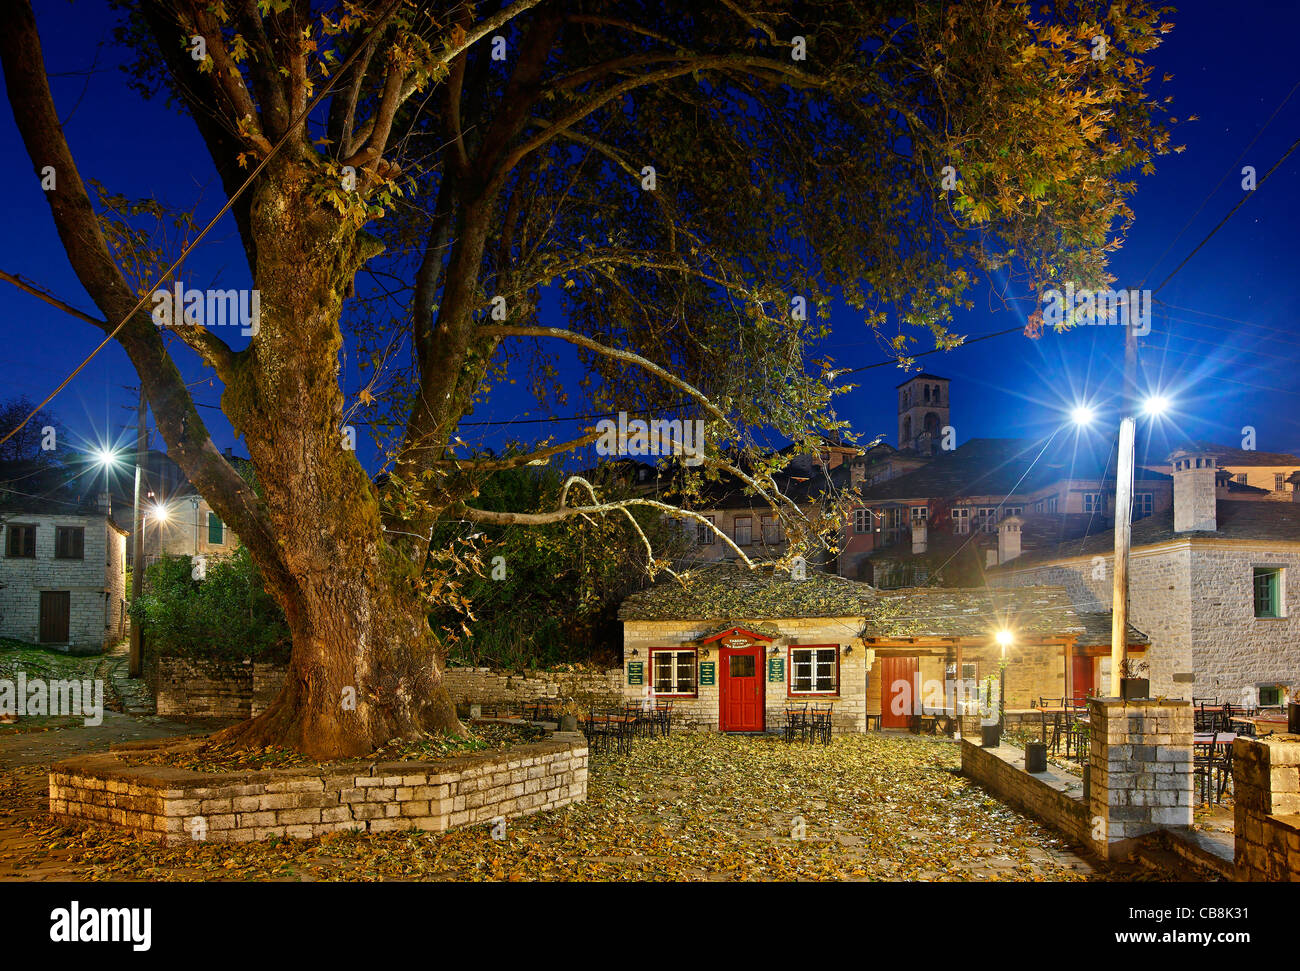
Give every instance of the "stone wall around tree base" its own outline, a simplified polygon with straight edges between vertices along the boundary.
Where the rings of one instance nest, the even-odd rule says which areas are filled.
[[[156,714],[166,717],[196,717],[246,719],[262,712],[282,689],[287,670],[286,664],[246,660],[231,661],[173,656],[150,657],[146,663],[146,678],[152,686],[156,700]]]
[[[196,747],[194,740],[132,743],[100,753],[56,762],[49,775],[50,813],[58,822],[129,830],[138,837],[174,846],[200,837],[211,842],[244,842],[273,837],[310,838],[337,831],[378,832],[413,829],[436,832],[554,809],[586,799],[588,751],[586,739],[578,733],[556,733],[544,741],[523,744],[502,752],[473,753],[437,762],[344,762],[313,768],[211,773],[153,764],[128,764],[122,754]]]

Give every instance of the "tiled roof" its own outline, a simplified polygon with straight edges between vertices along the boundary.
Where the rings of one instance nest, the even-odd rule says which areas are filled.
[[[1192,444],[1192,450],[1212,453],[1220,466],[1300,466],[1300,457],[1289,453],[1267,452],[1248,450],[1212,442],[1196,442]]]

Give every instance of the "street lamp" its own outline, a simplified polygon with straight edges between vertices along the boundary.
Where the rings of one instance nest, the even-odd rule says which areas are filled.
[[[999,645],[1001,658],[999,669],[1000,677],[999,700],[999,735],[1005,728],[1005,702],[1006,692],[1005,685],[1006,655],[1007,649],[1014,641],[1013,633],[1009,630],[1004,628],[997,631],[995,641]]]

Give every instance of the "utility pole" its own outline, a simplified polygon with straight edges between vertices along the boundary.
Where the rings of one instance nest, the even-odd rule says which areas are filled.
[[[144,567],[143,525],[140,504],[142,467],[146,464],[148,447],[147,406],[144,389],[141,382],[137,410],[137,443],[135,469],[133,519],[133,538],[132,604],[137,603],[142,594]],[[139,678],[142,674],[143,650],[141,623],[133,616],[131,625],[129,655],[129,678]]]
[[[1117,446],[1117,477],[1114,536],[1114,553],[1110,697],[1120,697],[1122,680],[1127,659],[1128,573],[1131,533],[1135,454],[1135,429],[1137,406],[1136,374],[1137,338],[1133,321],[1130,313],[1125,320],[1126,336],[1123,404],[1124,414],[1121,421]]]

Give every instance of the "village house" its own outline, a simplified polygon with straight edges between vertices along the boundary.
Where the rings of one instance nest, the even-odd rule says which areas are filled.
[[[671,578],[627,598],[619,612],[624,625],[623,690],[628,703],[672,702],[675,720],[693,729],[732,732],[763,732],[781,727],[788,704],[831,704],[834,731],[859,732],[872,728],[908,728],[922,707],[952,709],[960,687],[973,699],[977,680],[1002,676],[1005,661],[1007,706],[1028,708],[1046,696],[1058,698],[1088,690],[1095,657],[1109,649],[1110,616],[1077,611],[1064,589],[914,589],[881,593],[860,582],[813,570],[802,581],[767,567],[751,570],[728,563],[702,568],[684,582]],[[1129,641],[1135,653],[1146,649],[1147,638],[1131,628]],[[997,635],[1009,634],[1005,655]]]
[[[0,511],[4,555],[0,559],[0,636],[79,654],[99,652],[123,638],[127,630],[125,567],[127,533],[112,518],[108,493],[89,505],[70,500],[11,496]]]
[[[1288,687],[1294,696],[1300,686],[1300,625],[1292,579],[1300,568],[1300,502],[1261,501],[1256,487],[1236,482],[1217,466],[1216,448],[1176,450],[1172,456],[1173,507],[1132,524],[1129,570],[1129,618],[1151,637],[1149,678],[1151,694],[1176,698],[1213,697],[1236,704],[1277,704]],[[1023,548],[1013,521],[1000,536],[999,566],[989,569],[989,583],[1002,587],[1064,586],[1078,610],[1109,610],[1112,599],[1114,534],[1111,528],[1089,530],[1083,537],[1033,549]],[[1096,677],[1101,685],[1109,679],[1109,658],[1100,658]]]
[[[1300,456],[1288,453],[1264,452],[1207,442],[1192,442],[1184,447],[1215,457],[1217,469],[1236,485],[1247,486],[1273,495],[1265,497],[1290,501],[1293,487],[1290,477],[1300,472]],[[1155,471],[1172,472],[1170,464],[1147,466]]]

